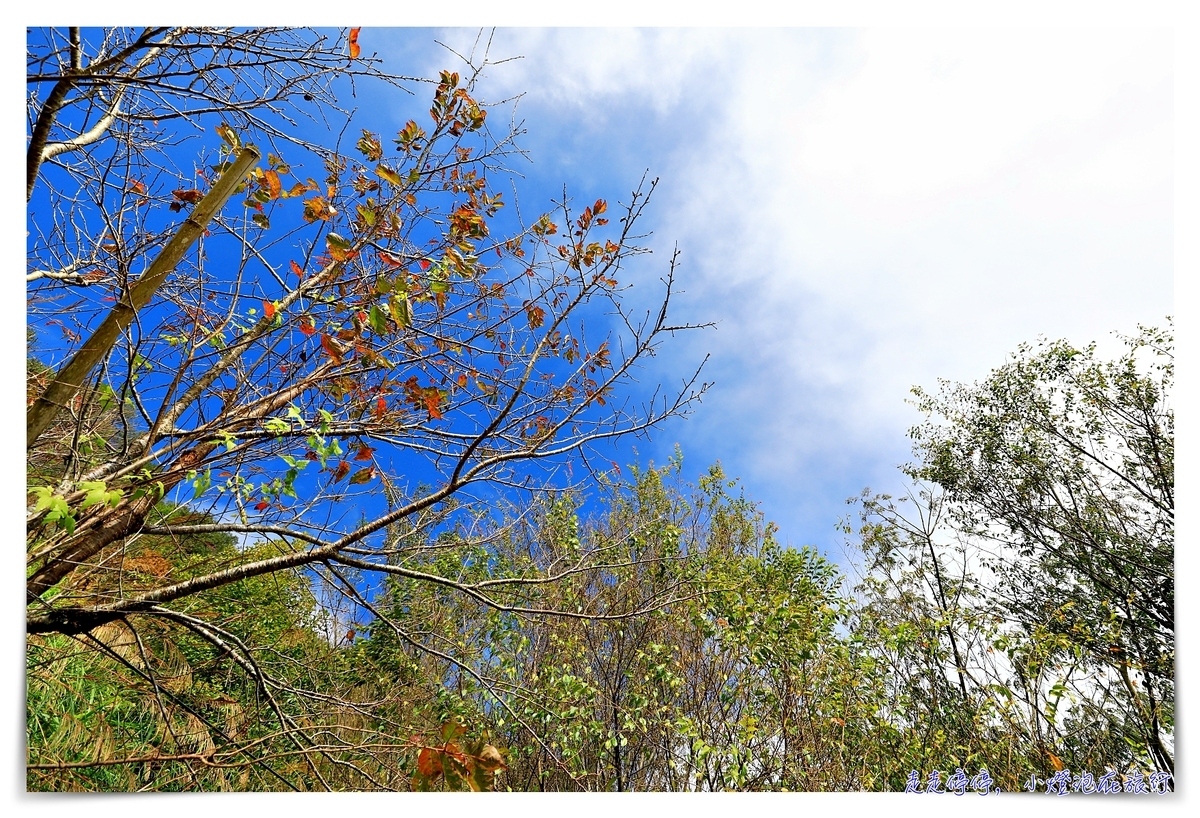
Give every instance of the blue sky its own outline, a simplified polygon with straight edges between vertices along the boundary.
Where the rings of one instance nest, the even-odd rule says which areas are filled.
[[[527,222],[566,190],[577,203],[626,199],[646,171],[660,183],[643,224],[654,253],[630,267],[630,300],[652,306],[674,246],[682,252],[675,320],[717,324],[714,329],[680,335],[641,373],[644,388],[676,384],[708,356],[704,377],[715,384],[690,419],[668,422],[652,436],[600,451],[601,462],[664,464],[680,444],[689,479],[719,460],[792,545],[815,544],[838,558],[847,499],[865,489],[901,491],[900,465],[911,457],[905,431],[922,418],[906,401],[911,386],[982,378],[1022,342],[1043,336],[1118,348],[1111,334],[1161,322],[1173,309],[1174,84],[1170,29],[658,28],[363,28],[359,43],[395,73],[430,77],[442,69],[465,71],[461,54],[491,61],[474,95],[497,106],[490,121],[516,117],[527,158],[513,157],[517,201]],[[429,88],[414,85],[414,96],[362,86],[350,135],[365,126],[388,137],[425,109]]]
[[[579,201],[626,196],[646,169],[661,180],[647,222],[655,255],[637,268],[633,298],[646,297],[676,243],[682,252],[680,318],[718,322],[717,329],[678,338],[644,375],[646,383],[676,379],[707,354],[713,389],[695,415],[613,455],[618,462],[665,460],[678,441],[690,476],[718,459],[779,526],[785,542],[837,548],[834,524],[848,512],[844,500],[865,488],[893,491],[901,486],[896,466],[910,457],[905,431],[921,418],[906,401],[910,386],[982,378],[1022,341],[1062,337],[1115,350],[1114,331],[1129,333],[1173,313],[1174,181],[1172,35],[1167,29],[914,30],[897,29],[500,29],[492,37],[490,60],[520,57],[487,70],[477,96],[494,101],[521,94],[516,110],[530,162],[518,161],[520,202],[526,212],[548,207],[564,186]],[[366,29],[359,41],[401,71],[428,74],[462,63],[435,40],[464,55],[475,47],[479,29]],[[406,106],[396,108],[396,128],[408,117]]]

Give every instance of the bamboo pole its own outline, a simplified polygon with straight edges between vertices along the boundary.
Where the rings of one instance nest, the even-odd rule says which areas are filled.
[[[95,366],[105,357],[142,307],[146,304],[205,229],[212,216],[220,210],[261,156],[255,148],[248,146],[241,150],[234,162],[196,206],[151,265],[129,289],[127,297],[116,304],[104,321],[65,366],[60,369],[53,381],[27,411],[27,449],[32,447],[60,410],[72,399]]]

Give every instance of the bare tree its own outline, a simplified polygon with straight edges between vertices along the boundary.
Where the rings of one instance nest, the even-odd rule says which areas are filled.
[[[474,97],[486,56],[468,59],[466,79],[447,71],[433,84],[429,126],[410,120],[386,148],[382,137],[362,129],[351,154],[292,128],[300,117],[347,120],[345,100],[366,79],[402,93],[407,81],[360,54],[357,28],[336,44],[314,31],[149,28],[139,31],[46,31],[31,35],[27,195],[30,199],[29,321],[41,341],[57,326],[64,341],[30,362],[27,633],[68,635],[97,644],[147,678],[156,663],[113,652],[113,627],[138,635],[185,630],[253,679],[285,737],[321,782],[313,757],[334,758],[334,748],[289,715],[285,699],[303,689],[274,678],[236,629],[195,599],[274,575],[345,599],[343,618],[332,603],[318,613],[338,629],[373,610],[372,575],[445,588],[484,608],[530,616],[623,617],[638,611],[523,607],[513,589],[603,567],[603,554],[569,564],[531,562],[520,575],[467,580],[452,571],[427,568],[421,556],[450,536],[459,555],[496,535],[485,509],[498,498],[527,498],[553,483],[554,470],[599,441],[640,433],[687,411],[706,389],[694,371],[673,390],[632,395],[637,368],[674,332],[692,327],[668,319],[676,259],[663,271],[661,296],[650,310],[628,307],[629,259],[641,253],[636,226],[655,184],[643,182],[609,217],[604,199],[579,209],[564,195],[553,211],[528,222],[507,214],[500,191],[517,128],[492,129],[491,108]],[[144,570],[166,548],[231,534],[242,544]],[[246,763],[232,738],[220,751],[231,768]],[[359,765],[357,786],[387,786]],[[213,748],[198,752],[209,767],[221,761]]]

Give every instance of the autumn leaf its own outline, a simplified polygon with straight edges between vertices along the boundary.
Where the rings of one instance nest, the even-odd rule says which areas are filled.
[[[330,233],[326,235],[326,241],[330,256],[336,261],[341,262],[347,261],[355,257],[357,253],[351,249],[351,243],[337,233]]]
[[[241,141],[238,135],[227,123],[222,123],[215,128],[218,135],[235,150],[240,150],[241,146]]]
[[[525,307],[526,316],[530,328],[535,330],[542,326],[544,322],[545,310],[533,304],[526,302]]]
[[[464,388],[467,386],[468,380],[466,373],[460,373],[457,379],[457,383],[460,388]]]
[[[336,483],[343,479],[349,473],[351,466],[346,460],[341,460],[332,475],[331,483]]]
[[[390,267],[395,268],[403,266],[403,261],[383,251],[378,251],[377,255],[382,262]]]
[[[178,189],[171,192],[174,198],[182,202],[194,204],[200,201],[203,197],[203,192],[197,189]]]
[[[334,214],[333,210],[330,206],[327,200],[320,196],[316,196],[304,201],[304,205],[303,218],[310,223],[319,220],[329,220]]]
[[[351,60],[356,59],[360,56],[361,49],[357,39],[362,28],[356,27],[350,29],[348,41],[349,47],[349,54]]]
[[[315,327],[310,317],[304,317],[301,321],[298,326],[299,331],[306,336],[310,337],[315,334]]]
[[[361,138],[356,143],[357,149],[363,154],[368,161],[377,162],[382,158],[383,154],[382,146],[378,136],[365,129],[363,129]]]
[[[263,300],[264,314],[267,319],[273,319],[277,313],[277,309],[272,302]]]
[[[434,778],[438,776],[442,773],[442,768],[441,753],[435,749],[431,748],[423,748],[418,755],[417,764],[419,772],[424,776],[428,778]]]
[[[335,363],[341,363],[342,359],[342,351],[330,337],[326,334],[322,332],[320,341],[322,347],[329,356],[333,359]]]
[[[424,397],[425,407],[431,419],[441,419],[443,415],[440,409],[440,404],[441,396],[437,389],[431,389],[426,392]]]
[[[276,199],[280,197],[282,193],[282,186],[280,178],[277,172],[273,170],[267,170],[263,172],[263,177],[266,183],[268,191],[272,199]]]
[[[507,768],[500,753],[497,748],[487,743],[477,755],[477,763],[483,769],[489,771],[493,771],[497,769]]]
[[[293,260],[289,262],[291,272],[300,278],[304,278],[304,272],[300,265]]]
[[[391,184],[397,187],[402,187],[404,183],[402,177],[396,172],[381,164],[375,168],[376,174]]]
[[[361,485],[369,482],[375,477],[375,470],[373,466],[369,466],[361,469],[354,474],[350,479],[350,484],[355,485]]]
[[[370,461],[375,451],[372,447],[365,445],[359,447],[354,458],[355,461]]]

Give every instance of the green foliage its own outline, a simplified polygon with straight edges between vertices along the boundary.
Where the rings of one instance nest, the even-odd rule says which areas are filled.
[[[1078,349],[1062,341],[1020,348],[1012,360],[979,385],[945,385],[936,397],[917,390],[919,407],[940,418],[913,430],[921,463],[910,468],[912,476],[938,484],[944,492],[954,527],[987,550],[980,562],[995,580],[989,582],[995,613],[1024,630],[1024,640],[1005,646],[1029,680],[1055,667],[1093,673],[1096,692],[1081,691],[1074,709],[1075,734],[1096,736],[1118,724],[1135,758],[1154,769],[1173,770],[1172,730],[1174,721],[1174,625],[1173,412],[1169,398],[1173,380],[1173,338],[1170,330],[1145,329],[1126,341],[1126,352],[1114,361],[1097,360],[1094,346]],[[1051,682],[1046,721],[1056,729],[1063,692]],[[1093,702],[1114,701],[1121,716]]]

